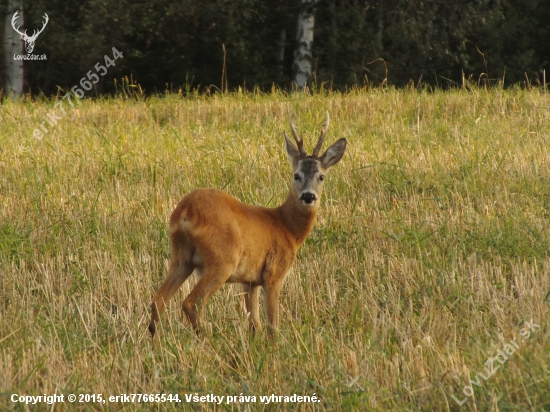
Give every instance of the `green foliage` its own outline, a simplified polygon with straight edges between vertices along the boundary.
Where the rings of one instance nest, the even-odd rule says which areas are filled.
[[[297,16],[301,6],[299,0],[268,1],[264,0],[208,1],[114,0],[70,2],[59,0],[37,0],[25,4],[25,27],[30,29],[39,25],[44,11],[50,15],[50,23],[37,42],[36,53],[48,55],[48,61],[25,61],[27,86],[34,93],[56,94],[60,86],[64,91],[75,85],[114,45],[125,54],[90,94],[101,94],[115,91],[115,81],[126,76],[141,85],[147,94],[181,90],[188,94],[194,90],[212,92],[222,89],[235,90],[239,87],[269,89],[275,84],[283,88],[291,88],[293,51],[295,46]],[[400,87],[411,82],[439,86],[462,85],[467,78],[481,85],[522,83],[528,86],[541,83],[550,61],[550,2],[537,0],[464,0],[460,2],[408,0],[326,0],[317,3],[313,55],[315,85],[341,89],[354,85],[389,83]],[[6,5],[0,5],[0,15],[5,16]],[[1,33],[6,19],[0,19]]]

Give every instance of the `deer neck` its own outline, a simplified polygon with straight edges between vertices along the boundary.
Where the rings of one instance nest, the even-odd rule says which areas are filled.
[[[282,223],[298,246],[299,246],[303,243],[313,227],[318,207],[318,203],[315,207],[305,207],[302,202],[290,193],[289,194],[286,200],[278,209]]]

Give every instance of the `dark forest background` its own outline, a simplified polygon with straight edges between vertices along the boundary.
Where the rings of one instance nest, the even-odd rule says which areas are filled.
[[[238,87],[270,89],[274,85],[286,89],[291,88],[297,18],[301,5],[300,0],[228,0],[212,1],[190,0],[86,0],[75,2],[63,0],[35,0],[23,2],[26,29],[41,27],[43,13],[48,13],[50,21],[36,43],[34,54],[47,54],[47,61],[25,62],[25,91],[49,95],[77,84],[83,76],[115,46],[124,55],[100,82],[98,92],[105,93],[114,91],[114,81],[128,75],[148,93],[223,87],[231,90]],[[357,85],[388,83],[399,87],[411,82],[444,87],[462,84],[463,78],[484,84],[541,84],[550,62],[550,0],[387,0],[320,0],[316,6],[313,50],[314,84],[339,89]],[[7,6],[5,0],[0,4],[0,33],[3,37]],[[0,79],[6,75],[2,58]]]

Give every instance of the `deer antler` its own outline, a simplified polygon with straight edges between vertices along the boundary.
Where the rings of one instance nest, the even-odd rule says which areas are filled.
[[[19,10],[13,15],[12,22],[12,26],[14,30],[24,38],[28,37],[25,29],[25,32],[18,31],[20,26],[16,27],[15,25],[17,20],[19,16],[18,17]]]
[[[294,125],[293,120],[294,113],[292,113],[290,117],[290,126],[293,137],[296,142],[301,156],[306,157],[307,155],[303,145],[303,140],[299,138]]]
[[[31,42],[35,41],[38,36],[45,28],[49,20],[49,16],[45,13],[43,17],[45,20],[41,29],[39,30],[34,30],[32,36],[28,36],[25,29],[24,33],[19,30],[20,26],[18,25],[16,28],[16,20],[18,19],[19,15],[18,16],[19,11],[19,10],[13,15],[12,22],[12,26],[17,33],[20,34],[25,41]]]
[[[326,133],[328,129],[329,125],[329,114],[327,110],[326,115],[326,119],[324,124],[322,125],[321,132],[318,142],[312,154],[312,156],[317,157],[324,141]]]
[[[33,31],[33,35],[28,39],[30,40],[36,40],[36,39],[40,33],[44,30],[49,20],[49,18],[47,14],[45,13],[43,17],[45,20],[41,29],[39,30],[35,30]]]

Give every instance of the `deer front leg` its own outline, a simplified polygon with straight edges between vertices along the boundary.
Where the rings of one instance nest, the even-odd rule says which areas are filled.
[[[252,334],[256,331],[260,331],[261,327],[259,309],[259,297],[261,289],[260,285],[253,286],[246,283],[243,287],[245,294],[245,302],[247,314],[249,316],[250,328],[250,333]]]
[[[280,281],[270,282],[264,286],[266,294],[266,312],[267,322],[269,327],[270,333],[273,337],[278,332],[279,316],[279,298],[283,283],[281,279]]]

